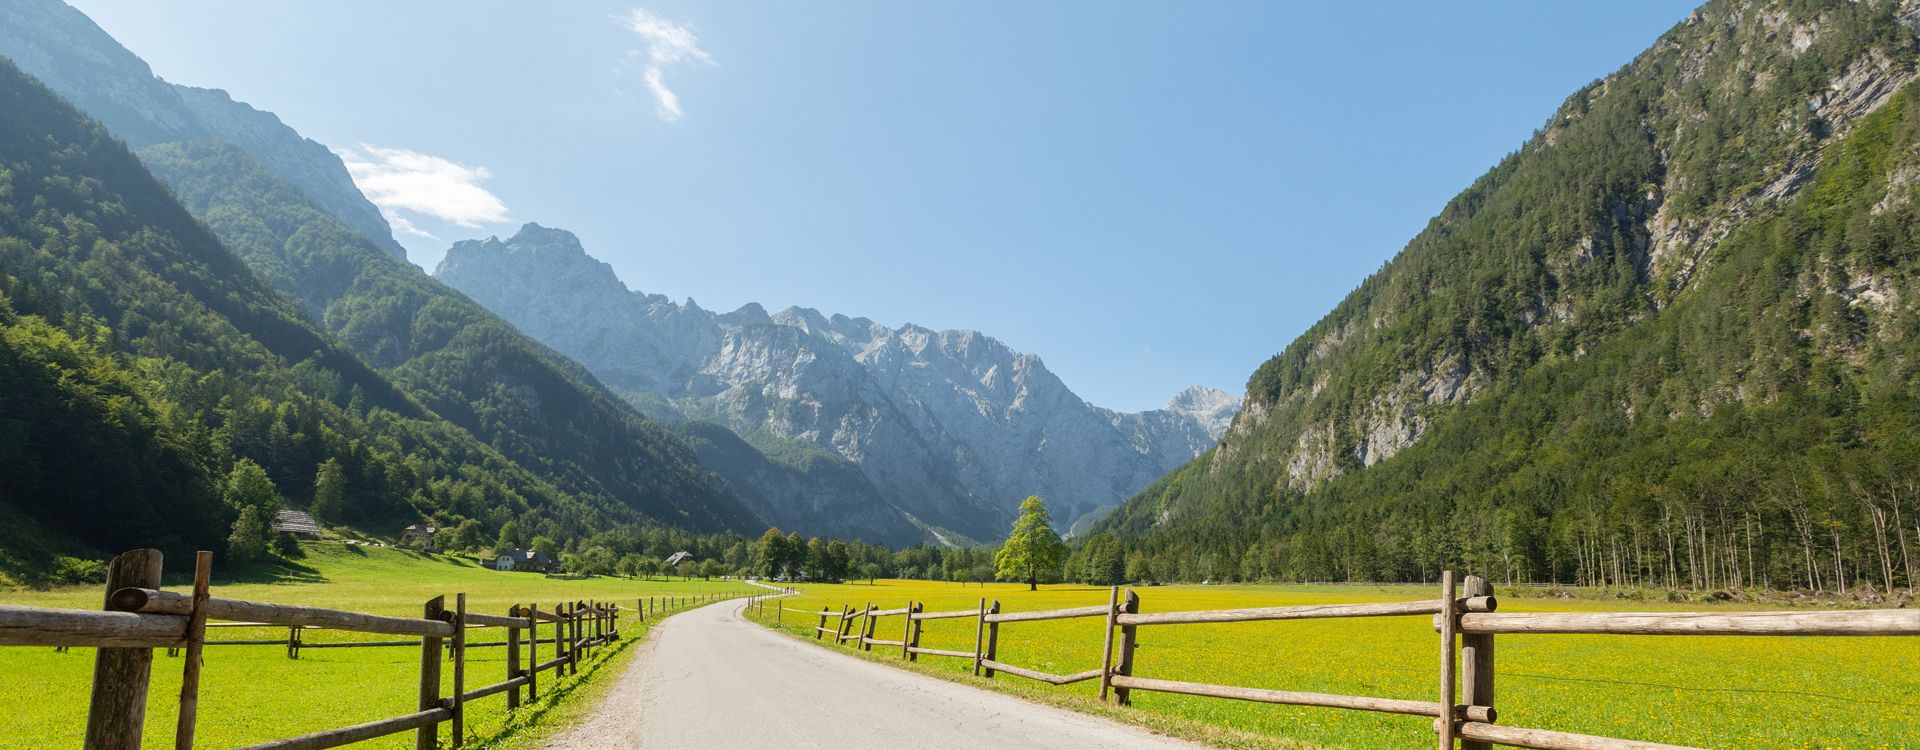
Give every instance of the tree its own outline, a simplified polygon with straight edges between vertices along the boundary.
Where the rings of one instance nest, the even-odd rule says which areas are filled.
[[[869,585],[873,585],[882,572],[881,566],[876,563],[869,562],[860,565],[860,576],[869,579]]]
[[[475,551],[486,545],[486,539],[484,531],[478,522],[473,519],[465,519],[456,525],[451,536],[452,542],[450,546],[454,549],[464,551]]]
[[[321,524],[331,524],[340,522],[344,516],[347,504],[346,476],[338,459],[330,458],[318,466],[314,486],[314,495],[310,510],[312,516]]]
[[[634,553],[629,553],[620,557],[617,567],[619,574],[628,578],[635,578],[643,573],[642,557]]]
[[[806,570],[808,551],[807,541],[797,532],[788,532],[784,546],[783,566],[789,575],[797,577],[810,572]]]
[[[233,527],[227,543],[229,556],[232,561],[238,563],[250,562],[266,555],[269,543],[269,523],[259,507],[245,507],[241,512]]]
[[[507,549],[520,548],[524,542],[518,521],[510,520],[501,526],[496,543],[496,549]]]
[[[778,528],[768,528],[755,544],[753,552],[753,568],[758,575],[769,578],[777,578],[787,573],[786,566],[788,555],[786,538]]]
[[[560,560],[560,545],[550,537],[543,536],[536,536],[532,542],[532,550],[552,560]]]
[[[642,557],[638,563],[638,570],[643,577],[650,578],[659,575],[663,564],[661,560],[651,557]]]
[[[1036,590],[1041,578],[1058,573],[1065,555],[1065,545],[1050,524],[1050,514],[1043,499],[1038,496],[1030,496],[1020,504],[1020,512],[1005,543],[995,555],[995,565],[998,577],[1009,580],[1023,580],[1029,583],[1030,590]]]
[[[829,555],[827,542],[818,537],[812,537],[806,544],[804,561],[803,566],[810,580],[832,581],[840,579],[835,574]]]
[[[698,571],[703,579],[710,580],[715,576],[724,575],[725,571],[725,566],[721,561],[712,559],[707,559],[698,564]]]
[[[1093,536],[1083,548],[1083,567],[1081,573],[1083,580],[1089,584],[1111,586],[1123,583],[1125,578],[1125,562],[1120,541],[1113,534],[1104,532]]]
[[[236,461],[223,488],[222,499],[225,504],[237,512],[237,517],[228,539],[228,553],[235,562],[246,562],[265,556],[271,541],[270,525],[281,504],[281,498],[262,467],[250,460],[242,458]]]
[[[851,576],[850,568],[851,553],[847,544],[843,541],[836,539],[827,543],[824,555],[825,566],[825,576],[830,580],[844,580]]]

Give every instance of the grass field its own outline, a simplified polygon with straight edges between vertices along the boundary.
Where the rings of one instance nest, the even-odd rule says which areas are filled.
[[[313,649],[290,661],[279,646],[208,646],[203,677],[198,746],[234,747],[416,711],[419,649],[413,648]],[[515,603],[594,599],[634,606],[639,597],[745,592],[751,588],[737,581],[632,580],[613,578],[562,580],[532,574],[496,572],[474,564],[391,549],[317,543],[284,582],[214,584],[214,596],[417,617],[426,599],[465,591],[471,611],[502,614]],[[9,731],[0,734],[0,748],[21,750],[81,745],[93,659],[93,649],[76,648],[64,653],[37,647],[0,647],[0,695],[9,696]],[[506,716],[504,695],[468,704],[469,748],[535,748],[542,732],[582,709],[580,697],[600,687],[594,678],[616,673],[645,627],[622,615],[622,642],[602,649],[577,675],[556,685],[553,671],[541,674],[542,702]],[[156,652],[146,730],[148,747],[171,747],[182,661]],[[103,593],[97,586],[46,592],[0,590],[0,603],[97,610]],[[504,649],[475,647],[468,656],[469,689],[505,678]],[[216,639],[285,638],[286,628],[234,628],[211,631]],[[309,630],[304,637],[308,644],[355,639],[391,640],[395,638]],[[359,748],[412,748],[409,733],[353,746]],[[190,570],[190,561],[168,560],[168,571]],[[541,659],[552,657],[552,646],[542,644]],[[502,630],[480,630],[495,641]]]
[[[1714,748],[1892,748],[1920,746],[1920,638],[1595,636],[1500,636],[1497,643],[1499,723]],[[1426,617],[1384,618],[1142,627],[1134,674],[1145,677],[1280,689],[1424,700],[1437,698],[1437,639]],[[1326,709],[1289,707],[1135,691],[1133,706],[1149,720],[1171,718],[1173,731],[1217,739],[1256,736],[1274,738],[1273,747],[1399,748],[1431,746],[1432,733],[1427,719]],[[890,609],[921,600],[928,611],[976,608],[982,597],[1001,601],[1004,612],[1105,604],[1107,589],[1049,585],[1034,593],[1012,584],[969,585],[883,580],[876,585],[813,585],[783,602],[792,609],[874,605]],[[1139,588],[1143,612],[1219,608],[1430,599],[1438,587],[1172,586]],[[999,643],[1000,661],[1058,674],[1094,669],[1101,663],[1103,622],[1082,619],[1002,624]],[[1725,605],[1625,603],[1503,597],[1500,611],[1732,610]],[[1030,696],[1070,695],[1067,704],[1094,709],[1095,681],[1059,688],[1002,674],[994,687]],[[973,620],[928,620],[921,646],[972,651]],[[970,660],[922,656],[922,668],[950,675],[971,672]],[[786,612],[785,630],[810,637],[815,618]],[[900,639],[903,617],[880,619],[875,638]]]

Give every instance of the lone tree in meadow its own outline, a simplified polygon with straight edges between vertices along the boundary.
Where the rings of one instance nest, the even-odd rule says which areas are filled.
[[[1066,551],[1064,543],[1050,525],[1050,514],[1043,499],[1038,496],[1030,496],[1020,505],[1020,513],[1007,540],[994,557],[998,577],[1007,580],[1024,580],[1029,583],[1030,591],[1035,590],[1043,572],[1056,572],[1061,568]]]

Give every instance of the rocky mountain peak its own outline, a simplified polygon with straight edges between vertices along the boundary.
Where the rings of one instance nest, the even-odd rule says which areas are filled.
[[[1177,393],[1164,408],[1168,412],[1188,417],[1201,425],[1216,441],[1223,436],[1240,408],[1240,399],[1224,391],[1200,385],[1193,385]]]
[[[793,306],[772,314],[755,302],[723,315],[627,289],[608,266],[584,254],[571,234],[530,224],[513,238],[456,244],[436,275],[547,344],[580,362],[615,389],[667,401],[684,414],[725,424],[743,433],[806,441],[855,462],[885,496],[928,526],[983,540],[1003,534],[1019,500],[1036,493],[1049,498],[1063,524],[1115,504],[1216,443],[1238,405],[1230,395],[1209,389],[1189,389],[1172,408],[1131,414],[1098,408],[1078,397],[1033,354],[1020,352],[987,334],[967,329],[938,330],[910,322],[893,329],[872,320]]]

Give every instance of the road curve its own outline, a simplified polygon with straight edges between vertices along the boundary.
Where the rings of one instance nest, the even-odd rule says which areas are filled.
[[[546,746],[551,750],[695,750],[745,748],[985,747],[998,748],[1096,748],[1122,750],[1201,747],[1100,718],[1035,704],[1009,696],[874,663],[777,634],[740,617],[741,601],[716,603],[668,618],[655,629],[603,704],[584,723]]]

